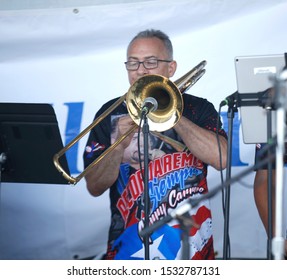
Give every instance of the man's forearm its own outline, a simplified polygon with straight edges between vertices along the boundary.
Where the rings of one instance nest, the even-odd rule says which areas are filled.
[[[212,166],[218,170],[220,169],[222,164],[223,170],[226,166],[227,152],[227,142],[225,138],[219,135],[219,140],[221,151],[221,156],[219,153],[217,138],[215,133],[206,129],[200,127],[183,117],[181,119],[175,127],[175,129],[182,139],[186,146],[187,146],[191,153],[204,162]],[[220,164],[220,155],[222,158],[222,163]]]
[[[87,187],[90,193],[94,196],[98,196],[104,193],[116,180],[118,176],[119,170],[123,155],[123,150],[118,147],[112,151],[105,156],[102,160],[91,169],[91,171],[86,174],[85,178],[87,183]]]

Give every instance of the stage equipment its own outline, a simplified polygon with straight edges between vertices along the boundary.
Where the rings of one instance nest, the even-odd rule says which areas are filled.
[[[272,240],[272,252],[275,260],[284,260],[284,254],[285,250],[284,245],[285,236],[283,228],[283,222],[284,214],[283,216],[284,198],[284,165],[285,146],[286,132],[286,122],[287,96],[287,68],[286,68],[280,73],[276,74],[273,78],[275,93],[276,104],[277,110],[276,109],[277,122],[276,126],[277,130],[276,162],[276,181],[275,204],[275,232],[274,236]],[[287,67],[287,54],[286,56],[286,67]]]
[[[168,78],[158,75],[146,75],[140,78],[129,88],[128,92],[121,97],[111,106],[97,118],[75,138],[62,149],[54,155],[53,161],[55,166],[65,179],[70,183],[75,185],[80,180],[101,160],[139,126],[141,118],[142,108],[147,97],[151,97],[157,100],[158,106],[157,110],[149,113],[148,115],[150,126],[150,131],[160,132],[165,131],[173,127],[178,121],[182,115],[183,105],[182,94],[197,82],[205,73],[204,67],[208,63],[204,60],[183,76],[174,82],[170,81]],[[106,117],[117,107],[125,101],[126,101],[128,111],[135,124],[127,133],[115,141],[115,142],[110,148],[106,150],[93,162],[76,177],[70,176],[59,163],[59,158],[65,154],[69,149]]]
[[[0,182],[15,183],[52,184],[58,184],[65,185],[69,183],[56,171],[52,161],[55,152],[63,148],[61,137],[55,112],[53,108],[50,104],[34,103],[0,103]],[[61,163],[63,167],[68,172],[68,165],[66,157],[64,155],[61,159]]]
[[[271,150],[271,145],[276,137],[276,129],[272,130],[278,126],[278,122],[273,123],[278,117],[278,111],[276,114],[276,106],[273,105],[273,98],[270,98],[272,86],[275,90],[279,82],[274,83],[275,78],[279,79],[282,84],[284,79],[286,87],[286,78],[283,71],[278,78],[275,74],[287,65],[287,53],[277,55],[267,55],[259,56],[235,57],[235,65],[238,91],[228,96],[221,102],[220,107],[228,104],[228,155],[226,171],[226,182],[231,182],[231,160],[233,121],[234,113],[240,109],[240,116],[242,128],[243,138],[245,144],[266,143],[267,148],[269,146],[266,165],[268,165],[268,235],[267,258],[272,260],[272,247],[271,241],[276,244],[276,248],[281,247],[281,241],[280,236],[277,241],[271,240],[272,234],[272,221],[273,217],[272,204],[272,167],[273,162],[270,158],[274,156]],[[223,259],[230,258],[229,221],[230,191],[230,183],[225,185],[226,192],[224,210],[224,232],[223,255]],[[277,258],[281,258],[281,252],[277,251]],[[281,131],[284,126],[281,123]],[[284,117],[280,117],[281,122]],[[260,163],[261,167],[265,165]],[[255,165],[259,167],[259,163]],[[280,214],[280,210],[276,211]]]

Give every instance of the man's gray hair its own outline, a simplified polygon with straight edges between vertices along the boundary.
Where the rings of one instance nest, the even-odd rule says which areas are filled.
[[[138,33],[130,42],[127,49],[128,50],[133,42],[138,39],[143,38],[152,38],[154,37],[160,39],[164,44],[167,51],[168,57],[168,59],[173,60],[173,47],[170,38],[163,32],[159,30],[152,29],[148,29]]]

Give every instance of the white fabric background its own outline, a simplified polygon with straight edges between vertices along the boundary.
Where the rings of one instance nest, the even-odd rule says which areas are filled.
[[[112,3],[107,5],[81,6],[58,8],[7,10],[0,11],[0,90],[1,102],[29,102],[52,103],[56,112],[63,141],[66,142],[64,132],[67,119],[67,108],[63,103],[84,102],[84,110],[81,122],[81,130],[91,123],[95,113],[103,103],[113,97],[123,95],[129,87],[123,63],[125,59],[126,47],[129,41],[137,32],[147,28],[161,29],[171,37],[174,45],[175,58],[178,62],[179,66],[174,79],[179,78],[202,60],[207,60],[206,73],[189,93],[208,98],[218,108],[219,102],[237,89],[234,65],[234,57],[240,55],[278,54],[286,52],[287,46],[286,28],[287,24],[287,1],[271,0],[210,1],[206,0],[156,0],[154,1],[136,1],[132,3]],[[101,254],[106,248],[107,229],[109,224],[109,208],[108,193],[95,199],[89,195],[83,179],[75,187],[70,186],[1,183],[0,250],[0,259],[65,259],[84,258]],[[230,224],[231,258],[264,258],[266,254],[266,236],[254,204],[252,185],[255,174],[251,174],[232,186],[231,193]],[[218,253],[218,257],[222,257],[223,227],[223,218],[220,193],[212,201],[214,224],[215,248]],[[254,146],[244,144],[240,138],[240,159],[251,167],[254,159]],[[219,173],[210,168],[209,179],[210,187],[217,186],[220,181]],[[81,141],[77,165],[82,170],[82,154],[86,137]],[[244,167],[232,166],[232,176],[242,171]]]

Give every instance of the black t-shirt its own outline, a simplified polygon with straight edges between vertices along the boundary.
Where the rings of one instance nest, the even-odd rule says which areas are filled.
[[[207,165],[193,155],[187,150],[179,150],[170,142],[163,140],[150,132],[150,155],[157,154],[149,162],[149,193],[151,209],[149,218],[150,223],[154,223],[171,211],[184,203],[188,198],[199,196],[208,192],[206,180],[207,172]],[[108,241],[107,259],[144,259],[143,244],[139,232],[143,226],[144,215],[143,210],[143,183],[141,170],[137,167],[132,166],[131,161],[121,163],[118,180],[110,188],[110,194],[111,222]],[[196,222],[200,225],[199,229],[190,230],[190,245],[191,259],[214,259],[211,215],[209,201],[204,201],[192,210],[191,214]],[[124,102],[90,132],[84,155],[84,164],[85,168],[111,145],[111,135],[116,128],[117,118],[128,113],[125,102]],[[184,110],[182,115],[199,126],[215,132],[218,130],[219,134],[227,137],[220,121],[218,126],[218,114],[213,105],[205,99],[183,93]],[[151,237],[151,258],[168,259],[180,259],[181,245],[181,237],[179,221],[173,221],[153,233]],[[161,133],[172,140],[185,145],[173,128]],[[117,98],[106,103],[94,117],[97,118],[119,98]]]

